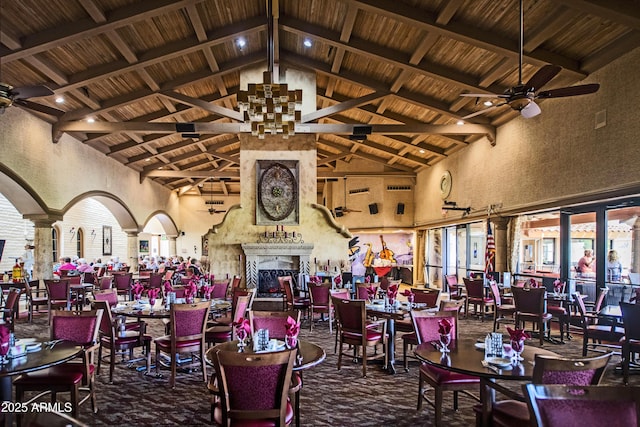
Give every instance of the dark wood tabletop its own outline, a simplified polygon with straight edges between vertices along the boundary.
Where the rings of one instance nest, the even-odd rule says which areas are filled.
[[[154,310],[152,312],[147,300],[142,300],[146,303],[142,305],[137,305],[135,301],[128,301],[124,303],[121,302],[112,308],[112,313],[116,315],[122,315],[128,317],[154,319],[166,319],[170,318],[170,310],[166,310],[165,306],[160,298],[158,298],[154,306]],[[216,312],[221,312],[231,310],[231,303],[221,300],[211,300],[211,311]],[[200,302],[201,298],[195,298],[194,302]]]
[[[303,340],[298,340],[298,356],[293,368],[294,371],[309,369],[319,364],[326,358],[326,354],[322,347],[316,344]],[[238,351],[238,341],[235,340],[218,344],[207,351],[205,357],[208,363],[212,363],[212,355],[219,351]],[[250,344],[245,347],[244,352],[248,354],[254,354],[253,348],[251,344]]]

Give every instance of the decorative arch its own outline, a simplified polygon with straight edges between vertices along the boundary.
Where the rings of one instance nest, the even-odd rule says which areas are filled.
[[[150,220],[154,218],[158,220],[161,224],[165,232],[168,237],[178,237],[179,231],[175,223],[171,217],[164,211],[159,210],[150,214],[144,222],[141,229],[144,229]]]
[[[57,220],[62,219],[62,214],[59,210],[50,209],[33,188],[23,179],[11,169],[0,163],[0,186],[4,195],[24,218],[29,219],[49,218]]]
[[[139,226],[132,213],[123,201],[115,195],[104,191],[96,190],[80,194],[69,201],[62,210],[63,214],[80,201],[87,198],[93,198],[105,206],[114,216],[123,230],[126,232],[138,232],[142,229]]]

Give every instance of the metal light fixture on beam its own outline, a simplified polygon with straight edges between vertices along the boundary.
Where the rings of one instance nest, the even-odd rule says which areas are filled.
[[[244,120],[251,123],[251,134],[264,140],[266,133],[276,134],[281,133],[284,140],[295,133],[295,123],[301,123],[302,89],[289,91],[287,83],[273,83],[272,72],[267,71],[263,73],[263,84],[249,83],[247,91],[238,91],[238,102],[240,109],[244,114]]]

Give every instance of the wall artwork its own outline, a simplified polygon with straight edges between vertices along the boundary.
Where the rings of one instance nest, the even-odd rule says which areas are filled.
[[[139,252],[142,253],[149,253],[149,240],[140,240],[139,243]]]
[[[256,165],[256,201],[256,225],[299,225],[299,166],[297,160],[284,160],[280,161],[270,160],[257,160]]]
[[[110,226],[103,226],[103,255],[112,255],[112,227]]]

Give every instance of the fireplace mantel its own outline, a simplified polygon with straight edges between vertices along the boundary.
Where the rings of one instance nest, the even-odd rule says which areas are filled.
[[[244,252],[246,260],[245,269],[247,288],[258,288],[258,272],[260,269],[260,264],[273,260],[277,257],[297,257],[299,265],[298,271],[302,274],[309,274],[310,270],[310,257],[315,245],[307,243],[295,243],[291,244],[281,243],[244,243],[241,245]]]

